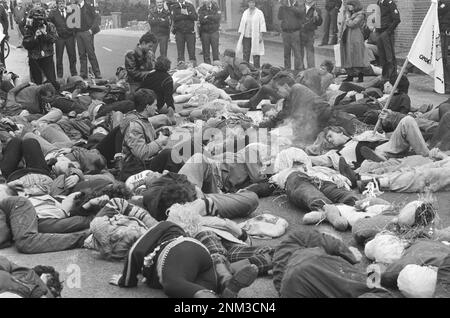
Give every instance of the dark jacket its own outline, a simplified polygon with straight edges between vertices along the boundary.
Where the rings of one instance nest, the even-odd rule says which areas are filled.
[[[306,7],[307,6],[303,5],[301,7],[304,13],[305,19],[302,26],[302,32],[314,32],[318,27],[322,25],[323,21],[321,13],[321,10],[315,5],[312,6],[311,9],[306,12]],[[318,17],[314,17],[314,13],[316,10]]]
[[[19,8],[19,6],[16,6],[14,9],[14,19],[17,24],[23,23],[22,22],[25,16],[26,10],[25,6],[22,4]]]
[[[3,34],[8,35],[9,25],[8,14],[3,6],[0,5],[0,23],[2,24],[3,28]]]
[[[173,80],[170,74],[164,71],[154,70],[147,75],[145,79],[141,84],[141,88],[146,88],[154,91],[157,97],[157,106],[160,110],[166,103],[168,107],[175,108],[173,96],[174,88]]]
[[[186,2],[183,4],[177,2],[171,5],[171,11],[174,23],[173,28],[173,33],[181,32],[186,34],[195,32],[195,23],[198,19],[197,13],[192,3]],[[188,10],[188,15],[181,14],[182,7]]]
[[[300,6],[297,1],[294,5],[290,7],[286,6],[281,6],[278,13],[278,18],[281,22],[281,29],[285,32],[293,32],[301,29],[303,22],[305,18],[305,12]]]
[[[81,27],[79,31],[83,32],[91,30],[94,34],[98,33],[100,31],[99,27],[100,21],[99,21],[97,13],[95,12],[95,8],[87,2],[86,1],[82,9],[81,7]]]
[[[151,229],[134,244],[129,253],[124,267],[122,275],[118,283],[119,287],[136,287],[138,284],[138,276],[141,272],[146,279],[148,285],[152,288],[157,288],[162,289],[157,272],[156,268],[158,257],[165,246],[165,243],[178,237],[182,237],[187,236],[183,229],[171,222],[161,222]],[[155,252],[153,259],[147,265],[144,259],[148,257],[153,252]],[[160,247],[157,252],[156,249],[157,247]]]
[[[6,258],[0,255],[0,293],[9,292],[16,294],[24,298],[40,298],[44,296],[51,298],[53,297],[49,289],[35,272],[31,269],[17,265]]]
[[[54,55],[54,44],[57,40],[58,36],[55,25],[51,22],[47,22],[47,35],[41,35],[36,38],[35,35],[37,30],[33,27],[26,27],[23,42],[24,49],[28,49],[29,57],[33,59],[40,59]]]
[[[149,72],[153,70],[154,65],[155,61],[153,52],[146,53],[138,46],[133,50],[131,50],[126,53],[125,60],[125,67],[128,73],[128,78],[130,83],[137,83],[142,82],[149,73]]]
[[[215,77],[215,80],[219,82],[224,81],[229,77],[233,80],[240,81],[243,76],[239,69],[240,64],[245,63],[249,65],[250,70],[253,77],[257,77],[258,70],[252,65],[243,61],[243,60],[239,58],[235,58],[232,65],[227,64],[222,71],[218,72]]]
[[[148,21],[151,28],[151,32],[155,35],[160,36],[170,36],[171,16],[169,10],[163,9],[161,13],[160,14],[156,8],[150,12]]]
[[[60,10],[57,9],[50,12],[49,17],[50,22],[52,22],[55,26],[59,37],[63,39],[66,39],[72,36],[74,36],[74,31],[73,29],[69,29],[67,25],[67,21],[61,13]]]
[[[439,20],[441,32],[450,32],[450,0],[440,0],[438,10]]]
[[[210,10],[205,4],[200,7],[198,12],[200,25],[200,33],[213,33],[218,31],[220,27],[221,15],[220,9],[216,3],[212,2]]]
[[[378,2],[379,8],[380,6],[381,24],[380,31],[382,32],[386,31],[390,33],[394,32],[397,27],[401,21],[399,12],[395,3],[393,0],[379,0]]]
[[[342,0],[326,0],[325,7],[325,9],[329,11],[333,9],[333,8],[340,9],[340,8],[342,4]]]

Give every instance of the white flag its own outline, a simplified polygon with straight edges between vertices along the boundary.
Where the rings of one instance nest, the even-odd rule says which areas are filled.
[[[434,77],[435,81],[435,91],[441,94],[445,93],[444,73],[442,55],[440,33],[438,14],[438,5],[437,0],[431,0],[431,6],[414,41],[414,42],[408,55],[408,61],[427,74]]]

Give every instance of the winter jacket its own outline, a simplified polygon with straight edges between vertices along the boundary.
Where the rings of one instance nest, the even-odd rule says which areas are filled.
[[[123,131],[124,139],[122,152],[125,156],[125,161],[130,161],[133,157],[141,161],[145,161],[149,160],[159,153],[163,148],[155,140],[156,133],[152,125],[147,118],[136,112],[130,112],[126,117],[124,121],[126,125],[121,125],[121,130]]]
[[[359,11],[352,14],[349,18],[345,20],[344,29],[340,47],[341,51],[342,63],[342,68],[363,67],[368,67],[369,65],[368,56],[366,48],[363,34],[362,29],[365,24],[366,18],[364,11]]]
[[[278,18],[281,22],[281,28],[283,32],[294,32],[300,30],[302,26],[302,22],[305,17],[305,12],[301,8],[297,1],[292,7],[284,6],[280,6],[278,14]]]
[[[218,31],[220,27],[221,13],[219,8],[217,4],[212,2],[210,10],[205,4],[200,7],[198,12],[200,25],[200,33],[213,33]]]
[[[23,42],[24,48],[28,50],[29,58],[37,60],[55,55],[54,54],[54,44],[58,38],[58,34],[55,26],[52,22],[47,22],[47,35],[41,35],[38,37],[35,36],[37,30],[32,27],[26,27]]]
[[[244,63],[248,64],[241,59],[239,58],[235,58],[232,65],[227,64],[224,68],[224,70],[217,73],[215,77],[216,81],[225,81],[229,76],[232,80],[239,81],[243,76],[241,72],[240,73],[239,66],[243,63]],[[257,69],[252,66],[254,65],[249,64],[249,65],[252,75],[258,73]]]
[[[17,265],[6,258],[0,255],[0,293],[10,292],[24,298],[40,298],[45,295],[48,298],[54,298],[49,289],[35,272],[31,269]]]
[[[318,27],[322,25],[323,21],[321,13],[321,10],[315,5],[313,5],[306,13],[306,7],[307,6],[303,5],[301,7],[304,13],[305,19],[302,26],[302,32],[308,33],[309,32],[314,32]],[[314,17],[314,12],[317,12],[317,17]]]
[[[95,219],[91,222],[90,228],[93,235],[95,249],[99,250],[102,256],[107,259],[113,259],[117,260],[124,259],[132,245],[143,235],[147,232],[147,230],[157,224],[157,221],[151,217],[147,211],[131,204],[127,200],[116,198],[110,201],[97,215]]]
[[[173,19],[174,24],[173,25],[173,32],[174,34],[178,32],[185,33],[183,34],[195,33],[195,21],[198,21],[198,16],[196,10],[193,4],[185,1],[182,5],[178,2],[174,3],[170,8]],[[182,7],[188,10],[188,15],[181,14]]]
[[[9,24],[8,19],[8,14],[3,6],[0,5],[0,23],[2,24],[3,28],[3,34],[8,35]]]
[[[28,110],[32,114],[37,114],[42,112],[40,105],[39,96],[39,92],[42,86],[38,85],[31,85],[27,82],[16,87],[9,91],[5,108],[6,109],[18,104],[22,106],[22,109]]]
[[[142,82],[149,73],[149,72],[153,70],[155,62],[155,55],[150,51],[146,53],[138,46],[133,50],[131,50],[126,53],[125,60],[125,67],[128,73],[128,78],[130,83],[138,83]]]
[[[102,156],[98,150],[94,149],[89,150],[84,148],[78,147],[72,147],[72,152],[65,156],[72,161],[80,163],[81,169],[85,174],[100,174],[102,170],[103,170],[107,167],[106,159]]]
[[[152,33],[157,36],[169,36],[170,34],[170,29],[172,20],[170,12],[164,8],[160,13],[156,8],[150,12],[149,17],[149,23],[151,30]]]

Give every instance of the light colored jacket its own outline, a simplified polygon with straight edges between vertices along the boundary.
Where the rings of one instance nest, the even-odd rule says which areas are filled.
[[[267,32],[265,19],[262,11],[256,8],[256,12],[254,14],[252,21],[252,40],[251,55],[258,55],[260,56],[265,54],[265,50],[264,41],[259,42],[263,32]],[[245,30],[246,21],[249,19],[249,8],[243,14],[240,24],[239,30],[240,36],[236,49],[236,54],[238,55],[242,54],[243,50],[243,41]]]

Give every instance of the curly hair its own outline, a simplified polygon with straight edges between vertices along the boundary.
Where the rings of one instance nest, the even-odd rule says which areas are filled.
[[[195,201],[197,197],[197,192],[196,194],[195,187],[191,184],[190,186],[186,186],[186,184],[170,183],[162,190],[159,202],[158,203],[158,215],[151,215],[158,221],[163,221],[167,220],[167,216],[166,212],[169,208],[175,204],[183,204]]]
[[[54,297],[57,298],[61,297],[61,293],[63,289],[63,285],[61,281],[60,282],[59,272],[56,271],[54,267],[38,265],[39,266],[34,267],[33,270],[39,277],[44,274],[45,274],[49,275],[49,279],[47,280],[46,285],[51,292]]]
[[[160,71],[167,72],[170,70],[171,66],[171,62],[168,58],[163,56],[159,56],[156,60],[155,66],[154,67],[156,71]]]

